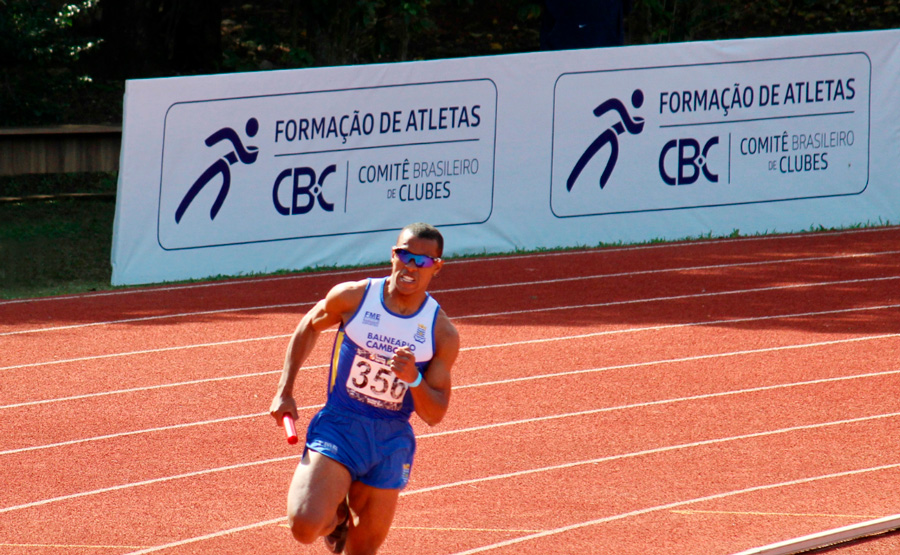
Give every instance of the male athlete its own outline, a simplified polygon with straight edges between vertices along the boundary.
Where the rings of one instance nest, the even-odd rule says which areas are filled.
[[[304,454],[295,472],[288,493],[288,520],[295,539],[310,544],[322,535],[331,552],[354,555],[375,553],[388,534],[400,492],[408,482],[416,443],[409,419],[413,411],[430,426],[439,423],[447,411],[451,389],[450,370],[459,351],[459,337],[454,325],[427,291],[431,279],[442,270],[443,236],[431,224],[415,223],[403,228],[392,251],[390,277],[337,284],[302,319],[289,342],[282,376],[269,411],[279,423],[286,412],[297,418],[292,391],[297,372],[313,348],[320,333],[333,325],[340,325],[334,343],[326,406],[314,416],[308,427]]]

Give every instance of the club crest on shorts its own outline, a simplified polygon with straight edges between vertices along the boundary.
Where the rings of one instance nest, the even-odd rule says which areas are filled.
[[[411,465],[409,464],[404,464],[402,468],[402,480],[404,484],[408,483],[410,477]]]

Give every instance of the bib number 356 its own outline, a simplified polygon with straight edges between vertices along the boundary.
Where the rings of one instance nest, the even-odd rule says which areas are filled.
[[[398,379],[393,373],[390,368],[381,362],[357,356],[352,364],[347,383],[347,388],[352,397],[371,405],[392,410],[399,410],[408,387],[406,383]]]

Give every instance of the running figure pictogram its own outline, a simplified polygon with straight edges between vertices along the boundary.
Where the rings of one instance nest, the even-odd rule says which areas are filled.
[[[614,111],[621,117],[621,121],[617,122],[611,127],[602,132],[589,146],[576,163],[567,181],[567,190],[571,191],[575,182],[585,167],[599,150],[608,143],[612,147],[609,159],[601,175],[599,183],[602,190],[606,185],[617,161],[619,149],[618,137],[627,129],[630,134],[637,135],[643,130],[644,118],[640,117],[631,118],[625,105],[618,99],[612,98],[600,104],[593,112],[596,117],[600,117],[607,112]],[[645,100],[641,89],[637,89],[632,93],[631,102],[635,108],[640,108]]]
[[[191,203],[204,186],[212,180],[216,175],[221,174],[223,179],[223,183],[210,211],[210,220],[215,219],[230,189],[231,179],[230,166],[234,164],[239,160],[244,164],[253,164],[259,155],[258,147],[252,145],[245,148],[240,137],[232,128],[227,127],[219,130],[206,138],[205,143],[209,148],[224,140],[230,141],[235,149],[208,167],[192,185],[176,210],[175,217],[176,223],[180,223],[185,212]],[[260,128],[256,118],[251,118],[246,123],[245,130],[248,137],[254,137]]]

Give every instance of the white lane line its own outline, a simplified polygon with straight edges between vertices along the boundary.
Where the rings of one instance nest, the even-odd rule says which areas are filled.
[[[900,374],[900,370],[887,371],[843,376],[749,388],[666,399],[579,411],[484,425],[418,435],[418,439],[447,436],[512,426],[633,409],[695,401],[806,386],[888,376]],[[123,432],[56,443],[0,451],[0,456],[80,444],[96,441],[111,439],[175,429],[180,429],[252,418],[269,416],[268,412],[228,417],[197,422],[192,422],[175,425]],[[488,382],[463,386],[456,389],[467,389],[514,382],[518,379],[511,379],[505,382]],[[325,405],[319,404],[298,407],[297,411],[318,410]],[[556,374],[552,376],[565,376],[583,373],[583,371],[573,371],[566,373]],[[607,369],[592,369],[599,372]]]
[[[459,316],[453,317],[454,320],[476,319],[521,314],[617,306],[621,305],[658,302],[717,296],[763,292],[801,287],[843,285],[874,281],[897,280],[900,276],[833,282],[827,282],[811,285],[792,285],[685,295],[578,305],[574,305]],[[287,338],[289,334],[279,335],[202,344],[168,347],[127,352],[30,363],[0,367],[0,371],[39,366],[92,360],[96,359],[152,353],[211,346],[219,346],[245,342]],[[733,323],[831,314],[867,310],[874,310],[894,308],[900,305],[893,304],[874,307],[859,307],[784,315],[774,315],[757,317],[737,318],[703,322],[672,324],[643,328],[630,328],[621,332],[656,330],[674,327]],[[599,333],[619,333],[619,330]],[[326,331],[333,333],[334,329]]]
[[[641,509],[557,528],[456,553],[452,555],[471,555],[522,543],[583,528],[656,512],[669,510],[693,504],[721,499],[745,494],[806,484],[815,482],[895,469],[900,468],[900,463],[878,466],[852,470],[757,486],[699,497]],[[146,550],[141,553],[151,552]]]
[[[588,247],[584,249],[534,253],[517,255],[503,254],[465,258],[451,259],[447,262],[454,265],[459,264],[500,261],[536,259],[577,255],[588,255],[627,252],[638,250],[677,249],[740,242],[784,240],[827,237],[869,233],[888,232],[900,229],[894,226],[868,228],[749,237],[731,238],[720,238],[698,241],[687,240],[679,242],[612,247]],[[6,305],[45,302],[55,302],[100,297],[150,294],[159,292],[180,291],[202,288],[209,288],[314,278],[363,273],[386,268],[384,263],[360,268],[331,271],[301,273],[292,275],[237,279],[222,281],[108,291],[70,295],[24,299],[2,300],[0,306]]]
[[[315,302],[294,303],[223,309],[178,313],[104,321],[40,328],[13,331],[0,333],[0,337],[60,331],[93,327],[153,321],[201,316],[205,316],[239,312],[247,312],[304,306],[313,306]]]
[[[529,286],[551,284],[598,279],[616,278],[668,273],[684,273],[742,267],[748,267],[770,265],[779,265],[791,263],[846,259],[893,255],[900,253],[900,251],[884,251],[873,253],[848,254],[773,260],[724,264],[641,270],[608,274],[601,274],[550,279],[527,282],[519,282],[495,284],[438,290],[434,293],[444,293],[524,286]],[[816,284],[796,284],[796,286],[812,285]]]
[[[665,273],[674,273],[766,265],[778,265],[791,263],[869,257],[898,254],[900,251],[884,251],[875,253],[850,254],[737,263],[728,264],[695,266],[637,271],[608,274],[597,274],[564,278],[529,281],[445,289],[434,289],[431,294],[475,291],[498,288],[523,287],[599,279],[603,279]],[[135,318],[95,322],[1,332],[0,337],[77,329],[89,327],[162,320],[240,312],[287,308],[293,308],[306,305],[313,305],[316,301],[306,302],[221,309],[217,310],[167,314]],[[821,285],[841,284],[877,280],[878,278],[829,282],[822,282]],[[816,286],[821,284],[791,284],[795,287]],[[763,288],[759,291],[771,290]]]
[[[756,354],[775,351],[810,348],[855,342],[895,338],[900,334],[885,334],[803,344],[799,344],[694,356],[690,357],[633,363],[621,365],[522,377],[515,380],[522,381],[550,378],[578,373],[591,373],[617,369],[622,369],[653,365],[685,362],[713,358]],[[780,318],[789,318],[900,307],[900,305],[887,305],[880,307],[869,307],[787,315],[679,324],[614,330],[569,336],[554,337],[461,348],[463,352],[496,348],[582,339],[607,335],[657,330],[670,328],[743,322]],[[278,373],[282,370],[273,370],[260,372],[202,379],[85,394],[73,396],[0,405],[1,410],[113,395],[231,380],[249,378]],[[511,379],[494,382],[487,382],[480,384],[456,385],[454,389],[509,383]],[[316,365],[301,368],[301,371],[328,367],[325,365]],[[92,359],[91,358],[54,361],[58,364]],[[97,358],[128,355],[133,353],[124,353],[119,355],[105,355]]]
[[[125,555],[142,555],[176,547],[192,544],[202,541],[214,539],[225,536],[262,527],[281,524],[286,521],[286,517],[283,516],[269,520],[246,525],[212,533],[197,537],[178,541],[166,544],[162,546],[157,546],[131,552]]]
[[[768,517],[777,516],[805,518],[827,518],[832,519],[836,518],[857,520],[860,519],[874,519],[879,517],[868,515],[838,514],[836,513],[801,513],[750,511],[703,510],[691,509],[684,509],[682,510],[673,510],[672,513],[689,516],[694,515],[705,515],[703,514],[716,515],[749,516],[759,516]]]
[[[531,313],[539,311],[543,312],[563,310],[574,308],[596,308],[669,301],[744,294],[816,287],[822,287],[842,285],[850,285],[886,281],[899,280],[900,276],[887,276],[883,277],[802,284],[794,284],[714,292],[707,292],[679,295],[647,298],[578,305],[574,307],[557,307],[538,309],[531,309],[474,315],[470,316],[454,316],[452,320],[460,320],[468,318],[481,318]]]
[[[107,291],[69,295],[23,299],[16,299],[0,301],[0,306],[16,304],[51,302],[56,302],[117,296],[136,295],[187,291],[195,289],[214,288],[230,286],[239,286],[251,284],[324,277],[337,276],[377,270],[378,266],[336,271],[297,274],[286,276],[271,276],[259,278],[249,278],[178,285]]]
[[[873,340],[890,339],[900,337],[900,333],[836,340],[753,349],[669,359],[663,359],[655,361],[632,363],[603,367],[519,377],[489,382],[485,382],[475,385],[466,385],[454,386],[454,389],[464,389],[470,387],[479,387],[528,381],[580,374],[583,374],[667,364],[673,364],[703,360],[759,354],[789,350],[804,349],[853,343]]]
[[[571,413],[562,413],[508,422],[483,425],[457,430],[452,430],[423,434],[416,437],[423,438],[446,436],[498,428],[507,426],[541,422],[573,417],[578,417],[634,409],[719,398],[792,388],[862,379],[888,376],[900,374],[900,369],[882,372],[826,378],[813,380],[756,387],[673,398],[585,410]]]
[[[737,495],[804,484],[822,480],[846,477],[860,474],[900,468],[900,463],[828,474],[730,491],[638,510],[541,532],[455,554],[464,555],[490,550],[572,530],[659,511],[669,510],[706,501],[710,501]],[[542,472],[559,470],[649,454],[653,454],[696,446],[692,444],[685,444],[642,452],[551,466],[525,471],[492,476],[406,491],[399,493],[402,497],[474,484],[511,478]],[[224,536],[256,528],[283,523],[286,517],[272,519],[152,547],[126,554],[127,555],[143,555]],[[730,438],[725,438],[697,443],[706,445],[751,437],[758,437],[809,428],[805,426]],[[846,422],[836,422],[812,426],[817,427],[836,425]],[[897,413],[883,417],[900,415]]]
[[[293,455],[278,458],[256,461],[197,471],[114,486],[45,499],[24,504],[0,508],[0,514],[25,509],[106,493],[116,492],[137,487],[162,483],[170,481],[203,476],[216,473],[242,469],[293,459],[299,459],[301,455]]]
[[[250,342],[263,341],[288,338],[291,334],[281,334],[283,335],[266,336],[232,340],[197,344],[157,348],[141,350],[80,357],[69,359],[62,359],[0,367],[0,371],[34,367],[41,366],[45,366],[120,357],[159,353],[200,348],[214,347],[231,345]]]
[[[783,434],[900,417],[900,412],[895,412],[814,424],[810,424],[765,431],[654,448],[633,452],[507,473],[417,489],[414,493],[422,493],[441,490],[453,487],[494,481],[552,471],[572,468],[585,465],[626,459],[731,442],[765,437]],[[300,455],[289,456],[250,462],[130,483],[35,501],[18,505],[0,508],[0,514],[90,496],[143,486],[267,464],[299,458]],[[437,437],[426,433],[419,438]],[[498,428],[504,426],[504,422],[493,426]]]
[[[0,451],[0,455],[7,455],[81,444],[92,442],[150,433],[167,431],[199,426],[231,422],[264,416],[269,416],[269,412],[234,416],[202,421],[171,425],[132,431],[122,432],[43,445],[12,449],[4,451]],[[298,407],[299,410],[319,407]]]

